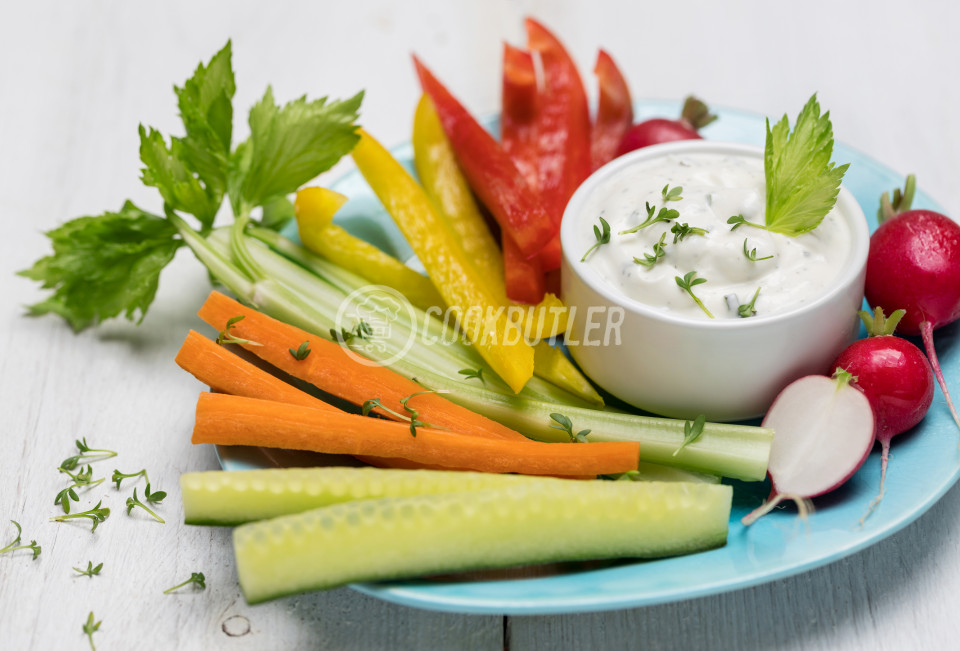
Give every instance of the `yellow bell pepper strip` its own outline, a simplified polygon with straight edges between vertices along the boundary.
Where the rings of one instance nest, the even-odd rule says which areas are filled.
[[[535,371],[538,376],[586,400],[599,407],[604,407],[604,400],[577,368],[562,352],[545,341],[541,341],[534,346],[535,356]]]
[[[367,182],[394,220],[417,255],[448,306],[460,312],[460,323],[479,353],[493,369],[515,392],[519,392],[534,373],[534,353],[532,347],[524,340],[519,327],[507,319],[505,306],[490,293],[480,274],[460,247],[455,236],[420,185],[384,147],[363,130],[359,130],[360,140],[352,153],[354,161]]]
[[[454,232],[463,251],[489,284],[495,296],[500,294],[495,287],[497,280],[503,277],[503,260],[499,247],[482,215],[470,188],[457,163],[455,154],[444,132],[435,108],[428,95],[424,94],[418,103],[415,114],[412,139],[415,166],[421,185]]]
[[[385,285],[399,291],[414,305],[425,310],[434,306],[441,308],[445,305],[441,296],[429,278],[415,271],[373,245],[349,233],[332,222],[333,216],[347,200],[346,196],[323,187],[309,187],[298,191],[295,202],[295,211],[300,239],[307,249],[375,284]]]
[[[524,335],[528,341],[547,339],[561,334],[566,330],[569,316],[567,308],[557,296],[551,293],[547,293],[538,305],[512,305],[511,310],[516,311],[521,309],[519,322],[523,324]]]
[[[417,172],[424,190],[451,227],[455,237],[471,262],[477,267],[488,290],[500,304],[508,305],[504,279],[503,257],[483,217],[468,183],[457,163],[455,154],[444,132],[435,108],[428,95],[424,95],[417,107],[412,141]],[[567,319],[566,308],[556,295],[547,293],[537,305],[523,305],[523,329],[533,338],[548,338],[565,332]]]

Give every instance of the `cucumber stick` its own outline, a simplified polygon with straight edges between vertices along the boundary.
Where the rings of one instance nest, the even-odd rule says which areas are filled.
[[[502,488],[526,482],[536,482],[542,486],[571,480],[526,476],[457,471],[411,470],[395,470],[370,467],[320,467],[316,468],[282,468],[229,472],[217,471],[186,473],[181,476],[180,483],[186,523],[200,525],[232,525],[296,513],[348,501],[470,491],[492,488]]]
[[[361,581],[379,581],[461,571],[560,561],[620,558],[652,558],[701,551],[725,544],[732,497],[731,486],[700,483],[619,482],[582,482],[557,480],[549,491],[541,483],[525,482],[499,489],[354,501],[240,526],[234,530],[234,547],[240,584],[248,603]]]
[[[319,468],[281,468],[228,472],[216,471],[185,473],[179,478],[186,523],[196,525],[234,525],[301,512],[338,503],[356,500],[472,491],[534,483],[548,490],[559,482],[572,481],[543,477],[452,471],[378,469],[370,467],[323,467]],[[677,481],[719,483],[718,477],[650,464],[640,463],[634,481]]]

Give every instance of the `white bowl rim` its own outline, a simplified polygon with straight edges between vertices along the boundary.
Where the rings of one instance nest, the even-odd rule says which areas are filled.
[[[584,245],[576,240],[583,235],[576,232],[575,215],[598,185],[625,168],[649,159],[680,153],[717,153],[763,159],[764,147],[730,142],[702,140],[686,140],[648,146],[618,157],[597,170],[581,184],[567,204],[561,225],[561,240],[563,255],[571,272],[593,291],[611,303],[637,314],[660,321],[696,329],[752,329],[771,326],[804,313],[813,311],[845,291],[861,273],[865,267],[869,250],[870,232],[863,210],[850,191],[841,186],[837,201],[851,228],[853,248],[844,267],[830,290],[813,300],[788,311],[773,315],[746,319],[705,319],[683,316],[657,309],[616,291],[592,268],[579,261],[577,251]]]

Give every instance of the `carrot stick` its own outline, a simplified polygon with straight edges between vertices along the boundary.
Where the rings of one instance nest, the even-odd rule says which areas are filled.
[[[379,399],[384,406],[402,414],[405,410],[400,400],[423,391],[422,387],[387,368],[370,362],[362,364],[340,346],[319,336],[273,319],[214,290],[200,309],[199,316],[216,330],[223,330],[228,320],[243,314],[243,319],[233,324],[230,330],[232,336],[261,344],[242,346],[262,359],[293,376],[311,383],[323,391],[336,395],[358,406],[371,399]],[[494,421],[451,402],[440,395],[428,393],[416,397],[410,404],[420,412],[423,421],[466,435],[522,441],[528,440],[523,435]],[[288,349],[296,350],[303,341],[309,341],[310,353],[304,360],[296,360]],[[400,420],[388,412],[376,408],[377,413],[392,419]]]
[[[233,395],[303,406],[330,412],[344,413],[341,410],[285,382],[234,354],[191,329],[176,358],[177,364],[216,391]],[[406,459],[393,459],[377,457],[357,456],[361,461],[379,467],[413,469],[436,469],[441,468],[425,464],[419,464]]]
[[[600,442],[583,444],[516,441],[465,436],[424,426],[417,427],[416,436],[412,436],[408,424],[343,413],[330,413],[306,407],[222,394],[201,394],[198,404],[192,442],[228,445],[249,445],[314,451],[323,453],[402,458],[432,465],[480,471],[537,475],[574,476],[621,473],[637,468],[640,444],[633,442]]]
[[[175,360],[179,366],[216,391],[233,395],[298,405],[328,411],[342,411],[335,407],[287,383],[243,359],[195,331],[190,330]]]

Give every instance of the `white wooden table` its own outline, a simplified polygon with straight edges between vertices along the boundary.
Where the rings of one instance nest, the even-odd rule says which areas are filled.
[[[238,86],[236,136],[244,136],[246,110],[271,82],[279,99],[299,95],[343,97],[366,88],[362,124],[387,144],[407,139],[418,92],[408,54],[415,50],[477,113],[493,112],[498,107],[500,42],[523,43],[522,16],[534,14],[561,35],[589,77],[597,45],[611,52],[626,72],[636,97],[680,97],[692,91],[717,104],[744,107],[773,116],[796,111],[813,90],[831,110],[838,138],[903,172],[916,171],[924,188],[950,210],[960,212],[960,122],[955,117],[960,95],[954,76],[960,52],[956,3],[723,2],[594,3],[520,1],[390,3],[380,2],[201,3],[55,2],[4,3],[0,9],[0,415],[0,547],[14,530],[4,522],[15,518],[44,548],[40,558],[0,555],[0,647],[7,649],[86,648],[81,627],[91,609],[104,624],[94,637],[99,649],[499,648],[594,648],[703,649],[798,648],[865,649],[955,648],[960,634],[956,595],[960,592],[960,492],[954,489],[913,526],[861,553],[818,570],[761,587],[675,604],[609,613],[516,618],[440,614],[387,604],[345,589],[248,607],[237,589],[228,530],[183,527],[176,480],[181,472],[218,467],[212,449],[188,443],[198,385],[171,361],[207,289],[205,273],[185,250],[164,274],[157,299],[141,327],[118,321],[76,336],[59,319],[24,319],[22,306],[41,296],[33,284],[12,274],[49,250],[41,232],[75,216],[117,208],[126,197],[156,209],[155,193],[139,184],[136,126],[140,121],[168,133],[178,128],[172,88],[232,37]],[[123,513],[124,492],[103,485],[82,496],[81,505],[102,499],[115,513],[92,535],[87,525],[48,523],[62,481],[55,469],[79,437],[120,452],[118,459],[94,464],[98,475],[148,468],[155,487],[171,492],[161,509],[166,525]],[[207,591],[160,594],[194,571],[206,573]],[[76,577],[70,568],[103,561],[102,577]]]

